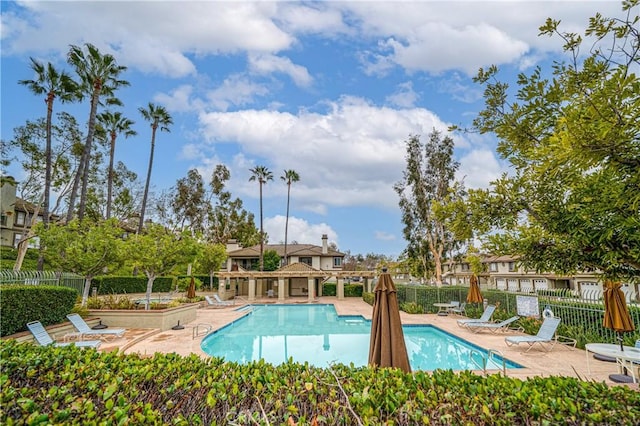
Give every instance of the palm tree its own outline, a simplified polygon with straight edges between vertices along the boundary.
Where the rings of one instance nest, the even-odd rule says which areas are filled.
[[[80,202],[78,212],[78,218],[82,220],[86,206],[89,171],[89,164],[96,123],[97,110],[101,97],[106,98],[107,105],[121,105],[120,101],[114,97],[115,90],[123,86],[129,86],[128,81],[118,79],[120,75],[127,67],[117,65],[115,58],[109,54],[102,55],[96,47],[89,43],[85,43],[86,53],[79,47],[72,44],[67,57],[69,64],[73,66],[80,79],[80,85],[82,93],[90,97],[91,103],[87,135],[79,167],[78,176],[82,170]],[[77,190],[78,175],[70,197],[67,219],[71,218]]]
[[[45,102],[47,106],[46,127],[45,168],[45,176],[43,200],[43,225],[48,228],[49,219],[52,158],[52,125],[53,105],[56,98],[63,102],[68,102],[79,99],[78,86],[68,74],[64,71],[60,72],[50,63],[45,65],[30,57],[32,70],[37,74],[35,80],[21,80],[17,83],[27,86],[35,95],[46,95]]]
[[[168,112],[164,107],[149,103],[147,109],[140,107],[139,110],[145,120],[150,122],[152,131],[150,156],[148,170],[139,220],[138,233],[141,233],[144,223],[144,218],[150,182],[153,162],[155,143],[156,132],[159,128],[161,131],[170,132],[169,126],[173,124],[172,118]]]
[[[123,116],[121,112],[117,112],[105,111],[97,116],[98,121],[108,135],[110,144],[109,161],[107,181],[107,194],[106,219],[109,219],[111,215],[112,195],[112,191],[114,172],[114,166],[113,168],[116,141],[118,134],[122,134],[126,138],[131,136],[135,136],[137,132],[131,128],[135,122]]]
[[[285,266],[288,263],[287,256],[288,227],[289,212],[290,202],[290,196],[291,184],[300,180],[299,174],[294,170],[284,170],[284,175],[280,178],[288,185],[287,200],[286,218],[285,227],[284,253],[284,262]]]
[[[263,272],[264,262],[263,256],[264,252],[264,242],[263,219],[263,205],[262,186],[268,182],[273,180],[273,176],[272,172],[268,170],[265,166],[257,166],[249,171],[253,174],[248,181],[253,181],[258,180],[259,184],[260,192],[260,259],[259,270]]]

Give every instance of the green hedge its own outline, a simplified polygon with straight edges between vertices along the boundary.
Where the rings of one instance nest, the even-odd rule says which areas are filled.
[[[57,286],[3,285],[0,289],[0,336],[7,336],[27,329],[26,324],[31,321],[40,321],[45,326],[66,321],[66,315],[71,312],[76,302],[78,295],[74,289],[66,287]]]
[[[2,379],[0,398],[0,423],[5,424],[64,424],[285,425],[393,425],[448,424],[483,425],[620,424],[635,425],[640,423],[640,392],[621,386],[608,387],[604,382],[581,381],[572,377],[538,377],[525,380],[498,375],[482,376],[466,371],[458,373],[446,370],[408,374],[396,369],[355,368],[338,364],[326,369],[291,362],[278,366],[257,362],[241,365],[218,358],[202,359],[198,355],[155,354],[152,359],[115,352],[102,353],[91,349],[42,347],[11,341],[0,343]]]
[[[344,284],[344,297],[362,297],[363,289],[363,284]],[[323,296],[337,296],[337,283],[324,283],[323,286]]]
[[[105,276],[95,277],[92,281],[92,286],[97,288],[98,295],[120,294],[145,293],[147,285],[147,279],[145,275],[137,276]],[[169,292],[175,289],[176,279],[191,277],[186,275],[182,275],[175,277],[159,277],[155,279],[153,287],[153,292]],[[208,289],[210,280],[209,275],[193,275],[202,282],[204,287]],[[214,276],[214,289],[217,289],[218,283],[218,278]]]

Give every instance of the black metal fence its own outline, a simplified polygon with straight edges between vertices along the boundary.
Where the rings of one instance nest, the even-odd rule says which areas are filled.
[[[481,290],[484,301],[483,305],[490,304],[497,305],[499,313],[506,318],[515,315],[522,315],[518,305],[523,299],[534,300],[537,312],[532,316],[542,319],[545,308],[554,316],[562,319],[562,328],[576,338],[579,343],[600,342],[616,342],[616,332],[602,326],[605,311],[601,291],[596,290],[578,293],[569,289],[535,290],[523,290],[518,292],[485,288]],[[470,288],[459,286],[445,286],[441,287],[412,285],[396,285],[399,304],[408,303],[416,303],[424,313],[436,313],[440,309],[433,304],[455,301],[465,302]],[[640,304],[635,294],[627,294],[627,304],[630,315],[635,326],[635,332],[626,334],[626,341],[633,342],[640,337]],[[469,305],[468,313],[478,313],[482,310],[482,306]]]

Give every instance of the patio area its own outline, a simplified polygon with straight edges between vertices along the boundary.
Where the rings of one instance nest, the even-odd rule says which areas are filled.
[[[548,353],[535,348],[525,353],[526,347],[507,347],[504,340],[505,335],[517,335],[517,332],[497,333],[475,333],[459,327],[456,322],[461,317],[453,315],[443,316],[432,314],[409,314],[401,312],[402,324],[430,324],[488,350],[497,350],[504,357],[526,368],[506,370],[508,377],[524,378],[535,376],[545,377],[558,375],[579,378],[583,380],[605,382],[610,385],[621,385],[611,381],[608,375],[618,373],[618,368],[615,363],[596,360],[590,355],[588,366],[586,351],[558,344]],[[243,316],[237,309],[248,302],[236,298],[236,305],[222,308],[202,308],[197,310],[197,317],[195,321],[183,325],[183,329],[161,331],[152,329],[128,329],[124,338],[103,343],[101,351],[120,350],[126,353],[138,353],[144,356],[151,356],[156,352],[171,352],[183,355],[196,354],[204,358],[209,357],[200,348],[201,341],[208,332],[216,330]],[[318,297],[314,303],[333,304],[339,315],[361,315],[367,319],[371,319],[372,307],[359,298],[347,298],[339,301],[336,297]],[[286,303],[307,303],[306,299],[289,299]],[[274,303],[274,299],[259,299],[252,303]],[[638,389],[638,384],[623,384],[633,388]],[[495,370],[490,370],[489,374],[495,373]],[[479,370],[478,374],[484,373]]]

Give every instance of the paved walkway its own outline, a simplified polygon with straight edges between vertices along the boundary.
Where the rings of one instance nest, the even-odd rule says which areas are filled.
[[[493,334],[489,333],[475,333],[459,327],[457,323],[458,316],[440,316],[433,314],[409,314],[401,312],[402,324],[431,324],[473,343],[487,350],[491,349],[499,351],[504,357],[521,365],[526,368],[507,370],[507,376],[522,378],[533,376],[552,376],[557,375],[575,377],[592,381],[603,381],[611,385],[616,384],[609,379],[609,374],[618,373],[617,364],[589,358],[590,371],[588,371],[586,351],[558,344],[548,353],[535,348],[525,353],[526,346],[507,347],[503,338],[508,334],[520,334],[515,332]],[[126,337],[102,344],[102,350],[121,350],[125,353],[138,353],[144,356],[150,356],[157,352],[174,353],[182,355],[196,354],[203,357],[209,357],[200,349],[200,343],[207,332],[216,330],[245,315],[236,309],[246,303],[236,298],[236,305],[223,308],[202,308],[197,310],[197,318],[194,322],[184,325],[184,329],[163,331],[144,329],[127,329]],[[361,315],[367,319],[371,319],[372,307],[359,298],[347,298],[339,301],[336,297],[319,297],[316,303],[326,303],[334,305],[339,315]],[[274,303],[274,299],[262,299],[254,303]],[[307,303],[293,298],[286,303]],[[638,390],[638,384],[628,385]]]

